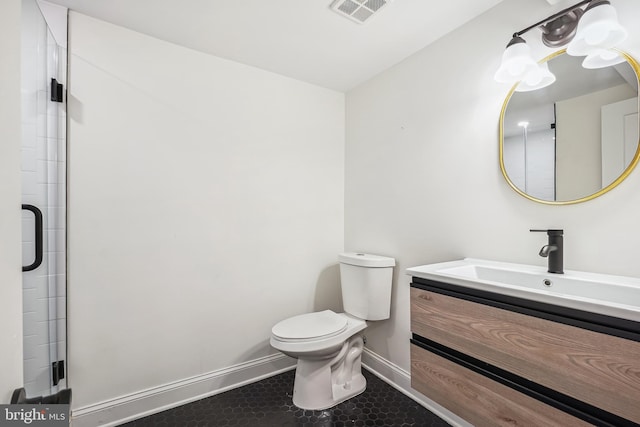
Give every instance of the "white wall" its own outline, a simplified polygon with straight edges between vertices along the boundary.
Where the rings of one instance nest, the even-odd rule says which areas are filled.
[[[391,321],[372,324],[367,331],[367,347],[405,369],[409,369],[409,279],[404,272],[407,267],[467,257],[473,257],[545,265],[546,260],[537,255],[547,236],[529,232],[530,228],[563,228],[565,232],[565,265],[567,269],[640,276],[640,239],[636,238],[640,201],[640,171],[636,171],[616,189],[588,203],[566,206],[549,206],[528,201],[512,190],[500,174],[498,152],[498,126],[501,107],[510,87],[494,83],[493,76],[511,34],[557,11],[561,7],[553,7],[543,0],[506,0],[493,9],[347,94],[347,113],[345,221],[345,249],[367,251],[396,257],[398,264],[395,275]],[[614,3],[624,25],[633,32],[640,10],[640,4],[635,0],[619,0]],[[640,57],[640,34],[636,31],[633,38],[624,45],[636,57]],[[540,36],[534,29],[527,40]]]
[[[0,64],[0,127],[0,222],[0,323],[2,330],[0,339],[0,403],[8,403],[14,389],[22,386],[22,320],[20,226],[21,220],[20,201],[20,68],[21,0],[4,0],[0,17],[0,50],[2,57]]]
[[[73,390],[76,409],[277,353],[268,346],[271,327],[282,318],[316,309],[339,308],[337,253],[343,250],[344,148],[344,94],[179,47],[72,12],[70,17],[69,170],[69,383]]]

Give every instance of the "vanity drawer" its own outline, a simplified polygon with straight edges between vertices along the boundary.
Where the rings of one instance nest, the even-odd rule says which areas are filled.
[[[411,325],[413,333],[549,388],[629,420],[640,423],[640,343],[633,341],[535,317],[420,289],[411,288]]]
[[[478,427],[487,426],[542,426],[546,427],[555,426],[569,427],[589,426],[592,425],[477,373],[412,344],[411,349],[411,357],[412,387],[426,396]]]

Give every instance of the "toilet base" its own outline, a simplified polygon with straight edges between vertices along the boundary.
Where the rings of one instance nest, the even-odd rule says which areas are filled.
[[[364,392],[366,388],[366,380],[360,372],[348,385],[332,385],[333,392],[334,402],[333,406],[343,402]]]
[[[312,360],[299,358],[296,370],[293,397],[293,404],[301,409],[314,410],[321,410],[330,408],[363,392],[366,388],[366,380],[361,372],[361,355],[363,348],[363,339],[359,334],[348,339],[335,357],[322,360]]]

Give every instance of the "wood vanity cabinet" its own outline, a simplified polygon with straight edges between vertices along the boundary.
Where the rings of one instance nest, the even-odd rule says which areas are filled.
[[[414,277],[411,284],[411,372],[413,388],[477,426],[574,426],[587,425],[610,426],[640,426],[640,323],[458,286]]]

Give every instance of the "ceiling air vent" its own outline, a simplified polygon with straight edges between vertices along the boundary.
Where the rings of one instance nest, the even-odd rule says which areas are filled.
[[[331,5],[331,9],[343,16],[359,23],[363,23],[389,3],[392,0],[335,0]]]

